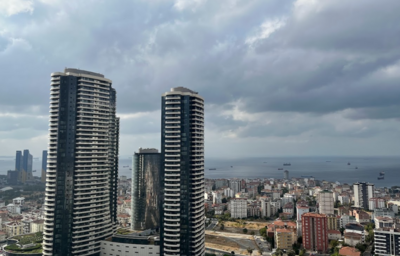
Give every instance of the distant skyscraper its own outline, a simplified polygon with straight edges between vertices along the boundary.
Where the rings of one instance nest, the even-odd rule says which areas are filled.
[[[193,256],[204,255],[205,251],[204,193],[204,99],[195,92],[183,87],[177,87],[162,95],[162,169],[164,181],[164,205],[161,222],[161,255],[189,255]]]
[[[41,176],[41,180],[44,184],[46,182],[46,178],[47,162],[47,150],[44,150],[42,153],[42,161]]]
[[[365,208],[363,209],[368,209],[369,205],[369,199],[374,197],[374,185],[370,183],[360,182],[359,183],[355,183],[353,184],[354,198],[354,203],[355,201],[354,207]]]
[[[289,179],[289,172],[290,171],[286,170],[284,172],[284,179],[287,180]]]
[[[23,182],[27,181],[25,180],[30,180],[33,178],[32,171],[33,157],[30,153],[29,150],[24,150],[23,155],[22,169],[25,171],[26,177],[24,181]]]
[[[16,155],[15,168],[16,171],[20,171],[22,170],[23,160],[22,152],[20,151],[16,151]]]
[[[132,189],[132,230],[142,230],[159,228],[160,221],[160,198],[161,194],[160,163],[160,159],[161,155],[157,149],[144,149],[140,148],[138,152],[134,154],[133,158]]]
[[[116,214],[117,188],[119,119],[115,116],[116,92],[111,86],[112,82],[101,74],[80,70],[67,68],[64,72],[51,73],[50,118],[49,148],[47,164],[45,206],[45,219],[43,237],[43,255],[63,256],[70,255],[100,255],[100,241],[114,233],[117,223]]]

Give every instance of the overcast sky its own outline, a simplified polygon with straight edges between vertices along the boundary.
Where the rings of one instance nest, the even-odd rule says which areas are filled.
[[[118,95],[118,113],[121,118],[120,155],[130,155],[140,147],[160,147],[160,118],[161,94],[172,87],[183,86],[199,92],[205,98],[206,106],[205,157],[294,156],[339,155],[399,155],[400,148],[400,0],[296,0],[137,0],[133,1],[99,0],[0,0],[0,155],[15,155],[15,150],[29,148],[37,158],[47,145],[50,74],[71,67],[102,73],[112,81]]]

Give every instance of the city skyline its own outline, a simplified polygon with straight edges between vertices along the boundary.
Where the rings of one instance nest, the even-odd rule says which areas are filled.
[[[398,41],[400,18],[395,10],[400,6],[399,1],[389,1],[387,6],[375,1],[277,1],[170,1],[132,1],[123,6],[111,1],[96,4],[71,1],[67,4],[57,1],[35,1],[19,0],[4,2],[0,11],[0,22],[5,25],[0,35],[0,62],[4,68],[3,84],[0,88],[0,155],[12,156],[17,149],[29,148],[33,156],[40,156],[47,145],[48,117],[48,74],[67,66],[104,73],[113,80],[119,93],[118,113],[121,117],[121,156],[131,156],[137,147],[160,148],[160,113],[159,94],[174,87],[184,86],[200,92],[208,100],[204,110],[211,114],[206,116],[206,157],[349,155],[394,155],[400,152],[400,129],[398,120],[399,94],[400,47]],[[92,9],[89,20],[86,12]]]

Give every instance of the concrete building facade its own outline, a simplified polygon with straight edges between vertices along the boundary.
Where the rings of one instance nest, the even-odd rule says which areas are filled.
[[[245,198],[233,198],[235,199],[231,199],[230,203],[231,217],[234,218],[247,218],[247,199]]]
[[[324,214],[334,214],[334,200],[332,191],[324,190],[319,193],[318,198],[319,209],[319,213]]]

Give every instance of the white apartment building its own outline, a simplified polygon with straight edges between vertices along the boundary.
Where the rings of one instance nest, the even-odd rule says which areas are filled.
[[[225,188],[224,191],[224,195],[227,197],[231,197],[232,199],[235,195],[234,190],[228,187],[229,188]]]
[[[234,218],[247,218],[247,199],[245,198],[233,198],[235,199],[231,199],[230,203],[231,217]]]
[[[372,211],[376,209],[380,209],[385,208],[385,200],[383,198],[379,198],[375,197],[374,198],[370,198],[368,201],[369,203],[369,207],[368,209]]]
[[[327,190],[322,190],[324,191],[320,191],[320,192],[318,195],[319,213],[322,214],[334,214],[334,201],[333,194],[332,192]]]
[[[354,207],[357,207],[367,209],[369,205],[368,206],[369,199],[374,197],[374,185],[370,183],[360,182],[359,183],[355,183],[353,184],[354,198]]]
[[[271,202],[267,199],[262,198],[260,201],[261,203],[261,217],[267,217],[267,218],[271,217],[272,213],[271,208]]]
[[[222,203],[222,196],[220,192],[218,191],[214,191],[213,190],[212,195],[213,204],[218,204]]]
[[[13,199],[13,204],[22,206],[25,202],[25,198],[23,197],[18,197]]]
[[[231,180],[229,180],[229,187],[234,191],[234,195],[235,194],[241,191],[241,180],[237,180],[233,179]]]
[[[7,205],[7,210],[9,213],[16,214],[21,214],[21,209],[20,205],[16,205],[16,204],[11,203]]]

